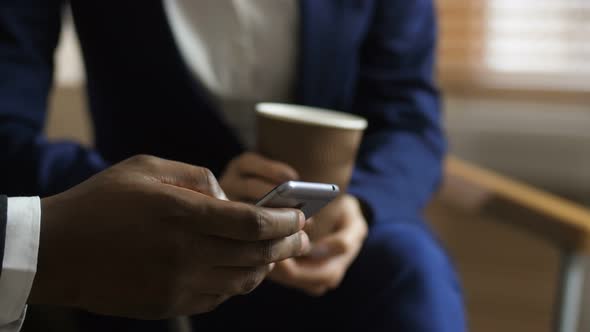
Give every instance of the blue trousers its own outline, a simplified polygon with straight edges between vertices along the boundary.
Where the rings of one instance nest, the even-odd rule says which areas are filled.
[[[299,291],[286,288],[267,281],[250,294],[232,298],[212,312],[191,317],[195,331],[255,330],[260,331],[299,331],[318,328],[326,328],[333,331],[459,332],[466,331],[463,302],[460,287],[451,264],[424,222],[406,222],[384,223],[372,226],[359,256],[351,266],[340,287],[321,297],[310,297]],[[163,322],[142,322],[119,319],[100,319],[95,317],[85,320],[84,331],[166,331]]]

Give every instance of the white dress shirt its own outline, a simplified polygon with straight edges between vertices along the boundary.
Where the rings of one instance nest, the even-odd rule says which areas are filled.
[[[176,42],[185,62],[197,81],[201,83],[217,103],[227,122],[236,132],[247,147],[252,147],[254,142],[255,112],[254,105],[259,102],[291,102],[293,98],[297,65],[299,21],[298,0],[164,0],[165,7]]]
[[[39,197],[29,198],[8,198],[6,234],[2,272],[0,278],[0,332],[14,332],[19,331],[25,315],[26,305],[36,271],[39,244],[41,212]]]

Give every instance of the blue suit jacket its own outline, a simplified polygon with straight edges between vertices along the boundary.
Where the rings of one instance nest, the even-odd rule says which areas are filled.
[[[182,60],[169,28],[161,1],[103,1],[72,0],[71,4],[84,55],[87,73],[87,88],[96,141],[95,149],[86,149],[72,142],[49,142],[42,134],[52,80],[52,58],[59,34],[62,6],[62,0],[3,0],[0,9],[0,188],[9,195],[47,195],[64,190],[113,163],[135,154],[146,153],[209,167],[218,174],[229,160],[243,150],[235,136],[221,120],[217,110],[207,99],[202,87],[192,77]],[[415,218],[437,185],[445,146],[440,124],[439,101],[433,78],[436,33],[433,0],[301,0],[301,32],[296,98],[297,103],[334,109],[359,114],[369,119],[369,127],[364,138],[349,191],[366,202],[376,221]]]

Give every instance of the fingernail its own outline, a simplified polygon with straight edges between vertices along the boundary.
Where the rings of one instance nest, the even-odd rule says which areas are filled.
[[[304,255],[310,251],[311,249],[311,244],[309,238],[306,233],[302,232],[301,239],[301,244],[300,255]]]
[[[297,172],[295,170],[291,170],[282,173],[282,176],[289,180],[298,180],[299,176]]]
[[[298,221],[299,227],[299,229],[303,229],[306,225],[306,221],[305,214],[302,212],[300,211],[296,212],[298,213],[299,223]]]

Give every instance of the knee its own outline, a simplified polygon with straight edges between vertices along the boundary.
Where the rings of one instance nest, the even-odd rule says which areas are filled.
[[[410,331],[465,331],[465,323],[463,301],[459,284],[453,268],[443,249],[425,225],[418,222],[401,222],[397,223],[374,225],[371,229],[362,251],[351,270],[351,279],[355,278],[357,286],[362,283],[363,295],[367,300],[368,306],[375,309],[373,315],[376,320],[386,321],[397,330]]]
[[[459,284],[453,267],[449,259],[440,245],[428,228],[419,222],[400,222],[372,226],[359,259],[359,263],[364,265],[364,270],[378,271],[380,273],[372,274],[377,278],[372,282],[385,286],[406,287],[411,286],[416,292],[420,289],[431,294],[439,290],[443,287],[460,293]]]

